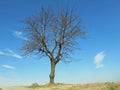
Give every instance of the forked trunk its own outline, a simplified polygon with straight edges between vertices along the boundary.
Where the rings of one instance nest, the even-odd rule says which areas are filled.
[[[50,80],[49,84],[50,82],[50,84],[54,84],[55,71],[55,64],[53,60],[51,62],[51,71],[49,76]]]

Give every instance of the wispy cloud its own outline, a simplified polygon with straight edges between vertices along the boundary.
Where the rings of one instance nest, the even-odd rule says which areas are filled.
[[[0,65],[3,67],[9,69],[16,69],[16,67],[8,65]]]
[[[0,55],[2,55],[11,56],[15,58],[22,59],[23,57],[17,54],[11,50],[9,49],[4,49],[8,52],[4,52],[0,51]]]
[[[104,59],[105,55],[106,54],[102,51],[103,52],[99,52],[94,58],[94,62],[96,66],[96,68],[100,68],[104,67],[103,63],[102,63]]]
[[[24,58],[23,57],[17,54],[11,50],[9,49],[5,49],[10,53],[7,55],[20,59]]]
[[[25,40],[29,40],[25,37],[24,37],[23,33],[19,31],[14,31],[13,34],[15,37]]]
[[[4,52],[0,51],[0,54],[3,55],[4,55]]]

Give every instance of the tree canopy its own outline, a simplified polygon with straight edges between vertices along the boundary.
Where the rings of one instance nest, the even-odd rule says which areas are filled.
[[[78,37],[79,38],[85,34],[85,32],[81,30],[81,19],[77,16],[75,15],[74,10],[70,9],[60,9],[56,11],[51,8],[47,8],[41,7],[40,11],[41,12],[36,15],[28,18],[24,20],[25,26],[26,24],[25,30],[24,30],[28,38],[28,39],[22,48],[22,49],[26,55],[29,54],[38,52],[39,56],[46,56],[50,59],[51,65],[51,71],[50,78],[50,83],[54,83],[54,80],[52,80],[51,79],[52,78],[54,79],[55,67],[56,64],[61,60],[65,60],[70,55],[71,51],[75,49],[76,43],[78,41]]]

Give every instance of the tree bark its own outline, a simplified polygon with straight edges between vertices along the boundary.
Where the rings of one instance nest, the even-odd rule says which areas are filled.
[[[50,84],[54,84],[55,71],[55,67],[56,65],[54,61],[55,60],[51,60],[51,71],[49,76],[50,80],[49,84],[50,82]]]

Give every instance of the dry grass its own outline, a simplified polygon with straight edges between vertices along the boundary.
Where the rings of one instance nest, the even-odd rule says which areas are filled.
[[[45,85],[41,85],[41,86],[35,83],[31,86],[27,87],[29,86],[23,87],[24,86],[20,87],[6,87],[2,89],[1,87],[0,90],[120,90],[120,82],[107,82],[105,83],[96,83],[82,84],[59,84],[51,85],[47,84]]]
[[[49,85],[35,86],[31,86],[31,88],[34,88],[36,90],[120,90],[120,82],[113,82],[109,83],[111,82],[107,82],[105,83],[97,83],[83,84],[63,84]]]

